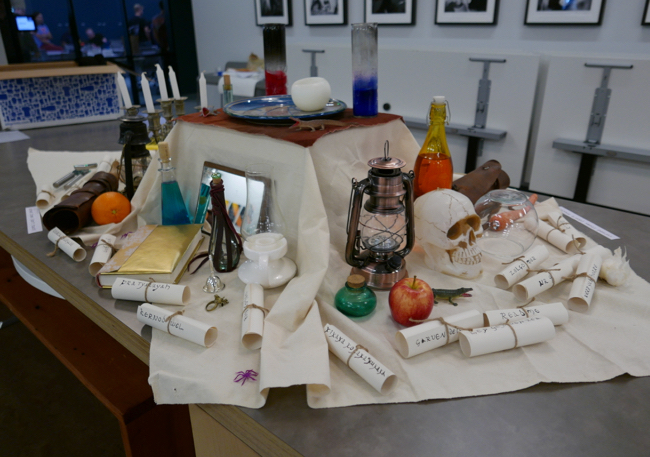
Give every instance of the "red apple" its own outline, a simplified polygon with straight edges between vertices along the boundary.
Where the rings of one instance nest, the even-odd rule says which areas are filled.
[[[434,294],[430,286],[424,280],[414,278],[405,278],[397,282],[391,289],[389,295],[389,304],[393,319],[400,324],[409,327],[417,324],[410,319],[417,320],[422,320],[428,318],[432,310],[434,303]]]

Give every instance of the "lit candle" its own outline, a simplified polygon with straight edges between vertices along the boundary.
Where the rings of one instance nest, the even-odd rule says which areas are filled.
[[[168,100],[168,93],[167,91],[166,82],[163,70],[159,64],[155,64],[156,68],[157,79],[158,81],[161,98],[161,100],[165,101]]]
[[[117,81],[123,100],[126,109],[127,108],[131,108],[132,106],[131,100],[130,97],[126,84],[125,80],[121,73],[117,73]]]
[[[141,76],[141,82],[142,90],[144,95],[147,111],[151,113],[155,112],[155,110],[151,93],[149,82],[146,76],[146,72],[143,72]]]
[[[206,80],[204,74],[204,72],[201,72],[201,75],[199,80],[200,98],[200,102],[201,108],[207,108],[208,106],[207,95],[207,89]]]
[[[169,68],[169,77],[173,95],[174,99],[178,99],[177,100],[181,98],[179,90],[175,73],[172,67],[170,65]]]

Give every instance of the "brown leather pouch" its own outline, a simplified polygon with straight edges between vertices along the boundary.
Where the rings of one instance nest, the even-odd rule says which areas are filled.
[[[91,218],[91,206],[96,197],[105,192],[110,191],[116,191],[118,187],[118,180],[116,176],[112,174],[104,172],[97,172],[90,180],[86,182],[82,188],[76,190],[66,199],[53,207],[44,214],[43,219],[43,223],[48,230],[57,227],[66,234],[71,234],[85,226]]]
[[[497,160],[490,160],[483,164],[473,171],[456,180],[452,184],[452,189],[465,195],[475,204],[479,198],[488,192],[495,189],[504,189],[508,187],[510,183],[510,179],[506,172],[502,170],[501,165]]]

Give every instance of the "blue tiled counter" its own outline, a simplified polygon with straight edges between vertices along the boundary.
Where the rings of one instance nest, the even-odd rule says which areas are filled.
[[[121,114],[121,103],[116,82],[116,74],[120,69],[114,65],[80,67],[74,62],[58,62],[54,63],[9,65],[0,67],[0,122],[3,129],[22,129],[117,119]]]

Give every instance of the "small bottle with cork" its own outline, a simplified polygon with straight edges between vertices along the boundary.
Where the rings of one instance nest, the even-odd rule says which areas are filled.
[[[349,276],[344,287],[339,290],[335,296],[335,307],[344,314],[351,317],[362,317],[371,313],[376,307],[377,299],[375,293],[366,284],[365,278],[361,275],[355,274]]]

